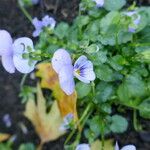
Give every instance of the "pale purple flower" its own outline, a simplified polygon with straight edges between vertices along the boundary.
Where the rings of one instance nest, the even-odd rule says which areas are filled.
[[[47,15],[46,16],[42,18],[42,25],[45,27],[49,27],[53,29],[55,26],[56,24],[56,20],[55,22],[54,18],[50,17]]]
[[[76,149],[74,150],[90,150],[90,148],[89,144],[86,144],[85,143],[77,145]]]
[[[124,14],[132,19],[132,23],[128,25],[130,26],[128,28],[129,32],[133,33],[136,32],[136,28],[137,29],[139,24],[141,20],[141,18],[140,13],[139,15],[137,11],[128,11],[130,12],[125,12]]]
[[[116,150],[136,150],[136,147],[133,145],[127,145],[123,147],[120,149],[119,148],[118,142],[116,142],[115,149]]]
[[[104,0],[93,0],[96,4],[97,7],[103,7],[104,3]]]
[[[42,21],[38,20],[38,18],[34,18],[32,21],[33,26],[34,24],[35,30],[33,33],[33,37],[35,37],[39,36],[42,31],[42,27],[43,27]]]
[[[67,114],[64,118],[63,121],[63,122],[60,127],[61,132],[62,131],[65,131],[70,128],[69,126],[71,122],[72,122],[74,117],[72,113]]]
[[[83,55],[79,57],[76,61],[74,65],[74,76],[80,80],[81,81],[85,83],[91,83],[89,82],[95,80],[95,73],[93,71],[93,66],[92,62],[88,60],[86,56]]]
[[[88,60],[86,56],[80,56],[75,63],[73,67],[72,62],[70,55],[66,50],[62,49],[58,49],[54,54],[52,60],[52,66],[53,68],[56,72],[58,74],[60,85],[62,89],[67,95],[71,95],[74,91],[75,85],[74,80],[74,76],[80,80],[81,81],[85,83],[90,83],[90,81],[94,81],[95,79],[95,74],[93,70],[93,66],[92,62]]]
[[[19,38],[14,41],[14,43],[13,44],[12,39],[10,35],[7,31],[3,30],[0,30],[0,37],[4,37],[0,39],[0,52],[2,59],[2,64],[6,71],[10,73],[14,73],[15,71],[15,67],[19,72],[24,73],[28,73],[34,70],[34,67],[36,63],[36,61],[32,61],[29,65],[29,61],[28,59],[24,59],[22,55],[25,53],[28,53],[28,48],[29,48],[33,51],[34,51],[33,44],[32,40],[29,38],[25,37]]]
[[[55,26],[56,24],[56,20],[55,22],[54,18],[50,17],[47,15],[46,16],[42,18],[42,21],[37,18],[34,18],[32,21],[33,26],[34,24],[35,30],[33,33],[33,37],[38,37],[43,30],[44,27],[50,27],[52,30]]]
[[[3,117],[3,122],[5,123],[6,127],[9,127],[7,128],[11,127],[12,124],[11,119],[9,114],[5,114]]]

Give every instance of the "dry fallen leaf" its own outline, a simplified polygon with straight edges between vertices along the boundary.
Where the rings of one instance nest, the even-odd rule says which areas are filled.
[[[109,139],[111,140],[105,140],[104,146],[104,150],[114,150],[113,141],[114,140]],[[101,148],[102,144],[100,140],[96,140],[96,141],[92,143],[91,148],[91,150],[101,150],[102,146]]]
[[[42,63],[37,66],[38,72],[37,70],[36,76],[41,78],[41,87],[49,89],[53,91],[53,95],[58,102],[58,103],[60,110],[61,114],[63,117],[70,113],[74,114],[74,118],[76,122],[77,120],[77,112],[76,107],[77,95],[75,91],[72,95],[66,95],[62,90],[59,85],[59,80],[57,74],[53,69],[51,64],[49,63]]]
[[[57,139],[59,137],[65,133],[59,129],[63,121],[62,117],[61,116],[60,111],[58,107],[57,101],[54,101],[54,102],[51,107],[51,110],[48,112],[46,112],[46,102],[43,96],[40,86],[38,84],[37,89],[37,105],[34,99],[29,99],[26,105],[25,116],[31,121],[35,128],[35,129],[39,136],[41,140],[41,143],[43,143]]]
[[[2,142],[9,139],[11,135],[9,134],[0,133],[0,142]]]

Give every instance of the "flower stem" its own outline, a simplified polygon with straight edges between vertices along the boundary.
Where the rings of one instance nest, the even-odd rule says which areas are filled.
[[[24,14],[28,19],[32,24],[32,17],[31,16],[24,7],[21,1],[22,0],[18,0],[18,4],[20,8]]]
[[[138,131],[137,118],[137,112],[135,108],[133,111],[133,125],[135,130]]]
[[[102,142],[101,146],[102,144],[101,150],[104,150],[104,140],[105,142],[104,133],[104,124],[102,120],[101,133],[101,138]]]
[[[20,87],[20,89],[22,89],[24,84],[27,77],[27,74],[23,75],[23,76],[21,80]]]

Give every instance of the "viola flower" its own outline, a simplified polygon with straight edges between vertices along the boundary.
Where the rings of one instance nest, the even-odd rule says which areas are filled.
[[[34,18],[32,21],[33,26],[35,27],[35,31],[33,33],[33,37],[35,37],[39,36],[42,31],[42,26],[43,28],[42,21],[38,20],[38,18]]]
[[[75,85],[74,80],[74,76],[77,78],[81,81],[85,83],[90,83],[90,81],[94,81],[95,79],[95,74],[93,70],[93,66],[92,62],[88,60],[86,56],[80,56],[75,63],[73,67],[72,62],[70,55],[66,50],[62,49],[58,49],[54,54],[52,60],[52,66],[54,70],[55,70],[58,75],[60,84],[60,86],[64,92],[68,95],[71,95],[74,91]]]
[[[93,0],[96,4],[97,7],[103,7],[104,3],[104,0]]]
[[[119,148],[118,142],[116,142],[115,149],[116,150],[136,150],[136,147],[133,145],[127,145],[120,149]]]
[[[136,32],[136,28],[137,30],[139,23],[140,25],[141,16],[135,11],[128,11],[130,12],[125,12],[125,15],[131,18],[132,22],[129,26],[128,28],[129,32],[133,33]]]
[[[76,61],[74,65],[74,76],[80,80],[81,81],[85,83],[91,83],[89,82],[95,80],[95,73],[93,71],[93,66],[92,62],[88,60],[86,56],[83,55],[79,57]]]
[[[90,148],[89,144],[81,144],[77,145],[77,146],[75,150],[90,150]]]
[[[63,131],[65,131],[70,128],[69,126],[72,121],[73,121],[73,117],[74,117],[72,113],[67,114],[65,117],[64,117],[62,125],[60,126],[60,130]]]
[[[24,53],[28,53],[28,48],[32,49],[34,52],[33,44],[32,40],[26,37],[16,39],[14,42],[14,44],[11,36],[7,31],[3,30],[0,30],[0,36],[2,37],[0,41],[0,54],[2,58],[2,64],[6,71],[10,73],[14,73],[15,71],[15,67],[19,72],[24,73],[28,73],[34,70],[34,67],[36,63],[36,61],[32,61],[29,65],[29,61],[28,59],[24,59],[23,56]]]
[[[6,127],[11,127],[12,124],[11,119],[9,114],[5,114],[3,117],[3,122],[5,123]]]
[[[33,37],[38,37],[43,30],[44,27],[50,27],[52,30],[55,26],[56,24],[56,20],[55,22],[54,18],[50,17],[47,15],[46,16],[42,18],[42,22],[41,20],[38,20],[38,18],[34,18],[32,21],[33,26],[35,27],[35,31],[33,33]]]
[[[45,27],[50,27],[52,29],[55,27],[56,23],[57,22],[53,19],[55,18],[49,17],[47,14],[46,16],[42,18],[42,25]]]

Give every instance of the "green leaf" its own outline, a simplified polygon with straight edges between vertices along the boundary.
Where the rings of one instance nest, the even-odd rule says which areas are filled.
[[[113,75],[113,71],[108,65],[102,64],[101,66],[100,64],[96,70],[96,74],[97,78],[101,79],[99,80],[108,81],[113,81],[114,80]]]
[[[109,62],[110,66],[117,71],[122,70],[123,69],[123,65],[126,64],[126,60],[122,57],[124,56],[118,55],[114,56],[109,60]]]
[[[113,115],[111,118],[111,122],[112,120],[110,127],[111,131],[115,133],[122,133],[127,130],[128,124],[127,120],[123,117],[119,115]]]
[[[144,95],[146,91],[145,87],[145,83],[144,83],[139,75],[135,74],[132,75],[128,75],[125,80],[119,87],[117,92],[120,100],[124,102],[129,102],[131,99],[134,103],[133,98],[135,98],[135,99]]]
[[[81,82],[78,82],[76,85],[76,87],[78,98],[82,98],[86,96],[90,93],[91,89],[91,88],[90,84],[86,84]]]
[[[109,99],[111,96],[113,92],[113,86],[112,85],[105,82],[99,82],[101,83],[97,85],[96,90],[97,91],[98,91],[96,94],[96,99],[100,102],[106,102],[108,99],[109,101]]]
[[[140,111],[140,116],[147,119],[150,119],[150,98],[149,98],[145,100],[138,106],[138,107]]]
[[[89,23],[90,19],[89,16],[87,16],[81,15],[77,17],[76,20],[76,24],[81,28]]]
[[[104,8],[109,11],[118,10],[122,8],[126,3],[126,0],[105,0],[104,4]]]
[[[54,31],[54,34],[60,39],[62,39],[68,35],[69,25],[66,23],[63,22],[59,23],[56,27]]]
[[[35,150],[35,146],[31,143],[27,143],[25,144],[21,144],[21,147],[20,145],[19,150]]]

